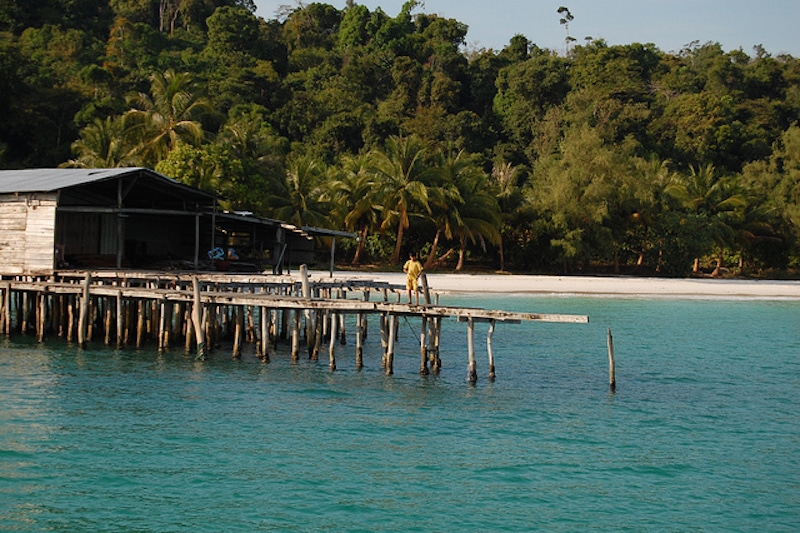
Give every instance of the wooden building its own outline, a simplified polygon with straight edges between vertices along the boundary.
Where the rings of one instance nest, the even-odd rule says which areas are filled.
[[[249,213],[220,212],[217,197],[204,191],[190,187],[146,168],[114,168],[110,169],[33,169],[0,171],[0,269],[3,275],[45,276],[63,268],[119,268],[264,270],[268,267],[278,273],[291,264],[312,263],[315,242],[307,232],[283,222],[254,216]],[[227,253],[229,248],[235,248],[240,259],[231,262]]]

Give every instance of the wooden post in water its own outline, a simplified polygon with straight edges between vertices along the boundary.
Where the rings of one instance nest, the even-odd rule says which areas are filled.
[[[46,324],[46,296],[44,293],[40,293],[37,299],[37,342],[42,343],[44,340],[44,335]]]
[[[336,370],[335,353],[335,348],[337,340],[338,317],[335,313],[331,313],[331,331],[329,347],[329,369],[332,371]]]
[[[474,348],[474,321],[471,315],[467,318],[468,332],[468,376],[467,378],[470,383],[475,383],[477,380],[477,371]]]
[[[137,320],[136,337],[136,341],[135,345],[136,349],[140,349],[143,344],[143,339],[146,328],[145,306],[145,302],[140,299],[137,303]]]
[[[118,290],[116,298],[116,333],[117,341],[116,339],[117,349],[121,349],[123,344],[123,339],[124,317],[123,310],[122,291]]]
[[[192,323],[196,339],[197,349],[197,359],[201,360],[205,360],[206,356],[205,343],[204,328],[201,316],[201,303],[199,282],[196,275],[192,277],[193,288]]]
[[[363,368],[363,351],[364,329],[364,313],[358,313],[356,320],[356,368],[360,370]]]
[[[235,314],[235,322],[233,346],[233,352],[232,357],[238,360],[241,356],[242,344],[244,328],[244,313],[245,311],[243,306],[237,306],[232,310]]]
[[[263,362],[270,362],[270,357],[269,351],[270,347],[270,326],[272,311],[268,308],[264,307],[260,307],[260,320],[261,340],[260,338],[261,351],[260,355]]]
[[[3,323],[3,327],[5,336],[9,336],[11,332],[11,295],[10,282],[6,284],[4,295]]]
[[[67,295],[67,309],[66,316],[67,324],[66,339],[68,343],[72,343],[74,334],[74,296],[70,295]]]
[[[291,344],[291,358],[293,362],[297,362],[299,359],[300,333],[300,319],[301,309],[295,309],[293,313],[292,335]]]
[[[113,317],[113,312],[112,308],[110,304],[110,299],[106,297],[105,302],[104,332],[104,345],[108,347],[111,343],[111,336]]]
[[[489,379],[494,381],[495,377],[495,370],[493,350],[492,343],[492,339],[495,328],[496,320],[489,320],[489,327],[487,335],[487,349],[489,365]]]
[[[613,393],[616,387],[615,372],[615,365],[614,352],[613,339],[612,334],[610,328],[607,328],[607,340],[609,363],[609,381],[610,389]]]
[[[388,376],[393,374],[393,363],[397,330],[396,325],[398,320],[397,315],[389,314],[387,318],[388,326],[388,338],[386,356],[386,367],[385,372]]]
[[[78,328],[78,345],[81,349],[86,347],[86,339],[87,327],[89,316],[90,285],[92,280],[91,274],[87,272],[84,282],[79,315]]]
[[[386,369],[388,352],[389,340],[389,332],[390,324],[389,315],[386,313],[381,313],[380,318],[380,331],[381,335],[382,357],[382,366]]]
[[[167,317],[166,306],[166,298],[162,298],[159,304],[158,330],[157,337],[157,348],[159,352],[165,350],[166,346],[167,325],[166,321]]]
[[[428,318],[424,314],[421,319],[420,340],[420,375],[428,375],[429,373],[427,362],[428,356],[427,344]]]

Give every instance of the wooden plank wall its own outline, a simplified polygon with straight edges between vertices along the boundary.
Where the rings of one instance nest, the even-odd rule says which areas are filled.
[[[46,194],[41,193],[28,195],[5,195],[0,198],[0,262],[3,266],[4,274],[33,275],[47,275],[53,273],[54,263],[55,216],[57,201],[56,194]]]

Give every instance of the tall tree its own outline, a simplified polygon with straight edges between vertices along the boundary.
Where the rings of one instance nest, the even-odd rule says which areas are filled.
[[[393,136],[388,139],[384,150],[378,152],[376,164],[376,175],[383,199],[382,230],[396,225],[397,237],[395,248],[392,258],[393,263],[399,262],[405,230],[410,226],[410,214],[421,214],[421,212],[430,212],[428,187],[427,183],[433,171],[426,163],[425,159],[427,148],[423,141],[416,136],[402,137]]]
[[[736,226],[742,219],[746,201],[734,177],[717,171],[711,164],[698,168],[691,167],[690,174],[676,177],[675,186],[669,189],[669,193],[682,202],[685,208],[702,216],[706,222],[710,237],[717,247],[717,262],[713,275],[719,275],[722,267],[724,250],[735,243]],[[694,272],[699,272],[699,260],[695,260]]]
[[[190,145],[198,145],[204,137],[204,131],[199,117],[209,111],[206,101],[199,96],[197,86],[189,74],[169,70],[163,73],[153,73],[150,78],[151,83],[150,94],[140,92],[132,95],[129,99],[134,108],[125,113],[125,124],[139,140],[138,152],[146,165],[153,166],[175,148],[179,140]]]

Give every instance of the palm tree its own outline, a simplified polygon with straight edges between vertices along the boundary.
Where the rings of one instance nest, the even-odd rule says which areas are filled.
[[[340,211],[338,218],[349,231],[356,231],[358,235],[357,247],[351,264],[359,265],[362,259],[366,241],[370,228],[378,227],[382,208],[374,169],[372,165],[375,158],[375,152],[369,152],[358,156],[345,156],[341,162],[341,170],[337,178],[329,183],[329,193],[334,211]]]
[[[271,203],[274,207],[273,215],[277,218],[286,221],[299,227],[306,226],[314,226],[323,227],[327,225],[329,210],[326,204],[322,201],[323,191],[321,187],[322,180],[325,170],[317,161],[307,156],[301,156],[291,159],[284,175],[284,179],[277,183],[276,191],[271,198]]]
[[[81,130],[79,139],[72,143],[71,147],[73,152],[77,157],[67,162],[61,166],[76,168],[110,168],[136,166],[141,164],[140,158],[134,154],[134,148],[125,133],[121,117],[109,117],[104,120],[97,118]]]
[[[712,164],[699,169],[692,168],[689,176],[678,177],[666,191],[679,200],[687,209],[704,217],[708,223],[709,234],[718,251],[718,261],[712,276],[718,276],[721,270],[725,248],[733,244],[736,236],[735,226],[741,221],[747,202],[733,177],[718,174]],[[693,270],[696,274],[699,270],[699,259],[696,258]]]
[[[523,199],[520,188],[517,183],[517,174],[518,168],[509,162],[495,164],[492,169],[491,176],[503,221],[503,229],[507,228],[513,213],[518,211]],[[502,236],[503,232],[501,230],[501,238],[499,244],[500,266],[500,271],[505,271],[505,253]]]
[[[418,136],[412,135],[408,137],[391,136],[387,141],[385,150],[378,152],[376,159],[376,178],[383,202],[381,229],[386,229],[397,223],[397,238],[392,260],[395,263],[399,262],[404,233],[410,224],[410,215],[419,213],[415,211],[418,207],[430,214],[428,187],[427,183],[432,174],[432,169],[425,164],[426,145]]]
[[[449,153],[437,152],[435,170],[438,183],[433,192],[430,204],[432,214],[431,218],[436,226],[436,233],[427,259],[424,268],[429,269],[441,258],[437,258],[438,248],[441,238],[453,239],[454,235],[453,228],[462,224],[459,208],[464,204],[456,184],[461,179],[459,174],[471,171],[470,162],[467,157],[463,157],[463,152],[447,152]],[[452,248],[446,255],[452,252]]]
[[[169,70],[164,73],[153,73],[150,78],[151,82],[150,95],[140,92],[129,97],[129,101],[134,107],[124,115],[126,124],[139,139],[138,151],[146,164],[153,166],[177,146],[179,140],[193,146],[199,145],[204,135],[202,124],[196,119],[210,109],[207,103],[195,93],[196,87],[190,75],[186,73],[179,73]]]
[[[498,246],[501,242],[500,228],[502,224],[502,215],[496,196],[493,191],[488,177],[475,162],[473,157],[459,152],[453,160],[457,173],[453,174],[454,184],[463,202],[459,207],[459,216],[453,227],[453,234],[459,241],[459,258],[456,267],[457,272],[462,270],[465,262],[467,242],[480,242],[485,251],[485,241]]]

